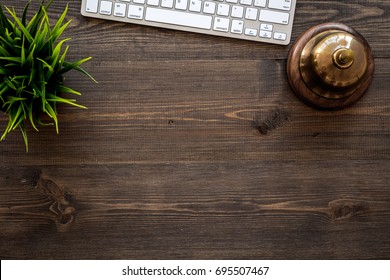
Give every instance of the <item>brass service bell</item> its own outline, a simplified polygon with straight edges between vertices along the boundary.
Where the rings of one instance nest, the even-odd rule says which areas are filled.
[[[287,63],[287,73],[290,85],[297,96],[306,103],[316,108],[334,110],[343,108],[350,105],[358,100],[366,92],[372,81],[374,70],[374,61],[371,49],[366,40],[356,31],[347,25],[339,23],[328,23],[319,25],[313,27],[304,33],[299,37],[291,48]]]

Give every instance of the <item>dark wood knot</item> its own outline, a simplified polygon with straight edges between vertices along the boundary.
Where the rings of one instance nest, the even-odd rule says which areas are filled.
[[[331,218],[334,220],[339,220],[348,219],[369,212],[370,207],[369,206],[367,202],[358,200],[346,199],[336,199],[338,200],[331,201],[328,205],[330,209],[331,213]]]
[[[280,109],[276,109],[271,111],[270,111],[267,116],[263,119],[256,117],[254,120],[254,124],[256,128],[260,133],[262,135],[266,135],[271,131],[276,129],[282,126],[289,120],[290,116],[290,115],[287,111]]]

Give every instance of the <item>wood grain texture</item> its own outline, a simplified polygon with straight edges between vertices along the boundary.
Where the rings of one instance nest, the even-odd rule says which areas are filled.
[[[71,23],[66,35],[72,37],[69,55],[72,60],[87,56],[94,58],[84,66],[100,83],[96,84],[76,73],[67,74],[66,84],[84,93],[78,100],[89,109],[83,110],[63,106],[59,108],[60,134],[56,135],[53,127],[44,128],[39,133],[29,130],[30,152],[26,155],[21,135],[16,131],[0,144],[0,259],[208,259],[390,259],[390,251],[390,33],[390,2],[385,0],[325,1],[298,0],[292,41],[313,25],[330,21],[343,22],[353,27],[367,39],[374,53],[376,71],[372,85],[364,97],[351,107],[337,112],[317,111],[305,105],[295,97],[287,82],[286,63],[289,47],[269,45],[85,18],[80,15],[80,0],[53,2],[51,14],[58,17],[68,2]],[[20,13],[24,5],[23,1],[2,0],[3,5],[14,6]],[[0,129],[5,128],[5,118],[1,115]],[[33,1],[32,8],[36,7],[40,1]]]

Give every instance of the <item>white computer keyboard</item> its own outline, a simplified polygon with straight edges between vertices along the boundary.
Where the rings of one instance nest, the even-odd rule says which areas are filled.
[[[296,0],[82,0],[81,12],[84,16],[138,24],[213,35],[229,37],[276,44],[287,45],[290,41],[295,10]]]

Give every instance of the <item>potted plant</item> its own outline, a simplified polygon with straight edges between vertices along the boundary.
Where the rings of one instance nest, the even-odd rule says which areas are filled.
[[[50,23],[47,11],[53,0],[50,0],[46,5],[42,0],[38,11],[27,21],[27,14],[30,1],[26,4],[20,19],[14,9],[0,6],[0,109],[8,118],[8,123],[1,137],[2,141],[11,131],[20,128],[26,147],[26,151],[28,151],[27,125],[31,125],[37,132],[40,125],[54,124],[57,134],[58,131],[57,104],[66,104],[86,109],[73,98],[66,97],[81,95],[78,91],[64,85],[63,75],[69,71],[76,70],[86,75],[95,81],[92,76],[79,66],[92,58],[90,57],[73,62],[69,62],[66,57],[69,47],[63,45],[71,38],[59,39],[71,21],[64,22],[68,9],[68,5],[62,14],[54,24]]]

